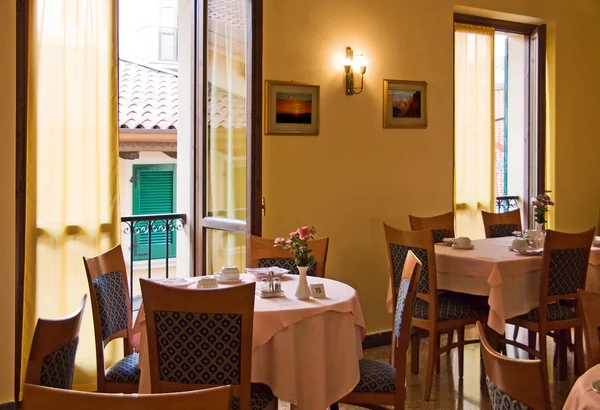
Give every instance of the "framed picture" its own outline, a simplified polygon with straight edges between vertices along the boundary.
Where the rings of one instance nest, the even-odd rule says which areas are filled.
[[[383,123],[383,128],[427,128],[427,111],[426,82],[420,81],[386,80],[384,82]]]
[[[319,115],[320,103],[319,99],[320,87],[316,85],[301,83],[276,81],[266,80],[266,90],[265,94],[266,98],[265,115],[265,134],[296,135],[319,135]]]

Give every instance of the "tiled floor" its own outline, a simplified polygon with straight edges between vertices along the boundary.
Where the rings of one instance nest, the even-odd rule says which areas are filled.
[[[452,409],[465,410],[490,408],[486,389],[480,387],[480,375],[479,344],[473,344],[465,346],[464,377],[462,381],[458,379],[456,348],[448,355],[442,356],[440,374],[434,377],[431,399],[428,403],[423,400],[427,346],[427,338],[421,341],[420,356],[420,370],[418,375],[410,374],[410,355],[407,355],[407,394],[406,409]],[[555,378],[554,370],[551,365],[549,369],[551,398],[553,403],[553,410],[561,409],[574,382],[573,369],[573,355],[569,353],[568,380],[560,382]],[[365,350],[365,357],[385,361],[389,359],[389,346]],[[476,338],[476,330],[473,326],[467,329],[465,337],[470,340]],[[548,338],[549,360],[551,364],[554,351],[554,342]],[[289,409],[289,404],[280,402],[279,409]],[[340,409],[359,409],[359,407],[341,405]],[[515,350],[509,346],[509,355],[515,358]],[[523,337],[525,332],[521,331],[519,339]],[[442,344],[445,344],[445,336],[442,336]],[[506,333],[512,335],[512,328]],[[521,351],[522,358],[526,358]]]

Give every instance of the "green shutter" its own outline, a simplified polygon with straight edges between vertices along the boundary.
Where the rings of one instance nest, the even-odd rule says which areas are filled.
[[[133,215],[145,215],[173,213],[175,209],[176,164],[162,164],[160,165],[133,165]],[[168,236],[169,250],[169,258],[176,257],[176,232],[169,232],[167,237],[166,232],[152,232],[151,257],[155,259],[165,258],[166,252],[166,240]],[[143,260],[148,259],[149,243],[149,234],[133,234],[134,248],[134,260]],[[164,227],[166,223],[157,221],[153,224],[158,227]]]

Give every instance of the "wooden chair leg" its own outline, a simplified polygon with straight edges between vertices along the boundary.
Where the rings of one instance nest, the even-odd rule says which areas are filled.
[[[458,368],[459,378],[463,379],[464,363],[464,338],[465,328],[464,326],[458,329],[457,330],[457,340],[459,344],[458,349]]]
[[[483,355],[481,349],[480,350],[480,386],[482,387],[486,386],[486,375],[484,363],[483,359]]]
[[[528,346],[533,349],[536,349],[537,339],[537,332],[530,330],[528,330]],[[529,353],[529,359],[532,360],[536,358],[533,354]]]
[[[431,331],[429,336],[428,345],[427,371],[424,398],[425,401],[429,401],[431,392],[433,379],[435,362],[438,355],[439,350],[436,350],[437,340],[438,335],[435,331]]]
[[[440,372],[440,355],[436,355],[435,364],[435,371],[438,375]],[[436,345],[435,346],[438,351],[441,345],[441,334],[437,332],[437,336],[435,341]]]
[[[540,359],[542,363],[542,367],[544,371],[545,377],[548,378],[548,370],[547,347],[547,336],[545,332],[539,332],[539,343]]]
[[[576,376],[582,375],[585,371],[584,357],[583,340],[583,331],[581,327],[574,328],[575,336],[575,350],[574,371]]]
[[[567,379],[567,358],[568,330],[558,330],[559,337],[559,341],[557,347],[559,351],[558,356],[558,376],[560,381],[563,381]]]
[[[514,324],[513,339],[514,340],[516,341],[518,337],[519,330],[519,326],[515,325]]]
[[[419,374],[419,355],[420,339],[420,335],[417,328],[413,327],[412,330],[414,332],[411,338],[411,374]]]

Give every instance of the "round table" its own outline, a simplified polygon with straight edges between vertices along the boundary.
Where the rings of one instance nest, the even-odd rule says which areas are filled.
[[[329,279],[313,277],[307,277],[309,283],[323,283],[327,298],[321,299],[297,300],[294,295],[298,280],[297,275],[287,275],[281,278],[281,284],[286,296],[278,298],[255,298],[253,332],[252,381],[267,384],[278,398],[295,404],[297,409],[323,410],[350,392],[359,381],[358,361],[362,356],[362,341],[365,335],[365,325],[356,291],[346,284]],[[139,393],[151,393],[148,368],[147,345],[144,310],[142,305],[134,326],[134,343],[140,353],[140,363],[141,375]],[[242,283],[255,280],[252,276],[245,274],[242,278]],[[189,288],[196,288],[194,283]]]
[[[592,388],[592,383],[597,380],[600,380],[600,364],[587,370],[583,375],[578,378],[571,391],[562,410],[594,410],[600,408],[600,394],[595,392]]]

